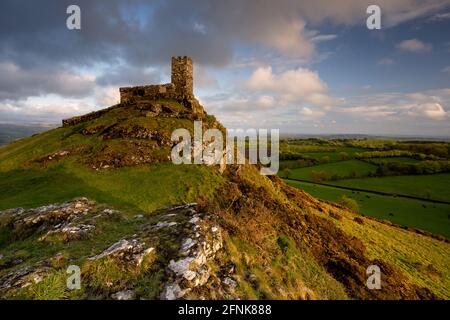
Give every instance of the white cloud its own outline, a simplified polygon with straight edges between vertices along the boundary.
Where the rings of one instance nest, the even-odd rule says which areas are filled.
[[[17,101],[6,100],[0,103],[0,118],[3,122],[37,124],[37,123],[56,124],[60,124],[62,119],[84,114],[100,109],[108,107],[118,103],[120,99],[119,91],[117,87],[104,87],[96,86],[92,95],[87,97],[73,98],[69,98],[54,94],[49,94],[38,96],[33,96]]]
[[[275,104],[275,99],[271,96],[265,95],[258,97],[258,105],[262,107],[263,108],[269,108],[274,106]]]
[[[314,52],[314,46],[305,34],[305,22],[300,19],[289,22],[285,22],[281,23],[281,28],[274,29],[264,28],[265,29],[264,33],[260,32],[255,33],[255,38],[262,43],[271,47],[275,48],[287,56],[293,58],[303,58],[307,60],[311,58]]]
[[[34,96],[50,94],[57,94],[69,97],[80,97],[87,96],[92,93],[92,89],[95,85],[95,76],[89,75],[83,75],[72,72],[68,70],[46,69],[39,68],[25,69],[12,62],[0,62],[0,99],[5,100],[16,100]]]
[[[444,105],[450,103],[450,89],[441,89],[437,90],[432,90],[421,92],[417,92],[406,94],[401,93],[383,94],[359,97],[347,102],[347,106],[338,110],[347,114],[351,114],[355,117],[369,119],[398,120],[406,122],[408,118],[415,121],[420,121],[420,119],[433,121],[438,120],[444,120],[450,117],[450,112],[444,108]]]
[[[324,116],[325,114],[325,112],[320,110],[314,110],[310,108],[306,107],[303,107],[299,112],[299,114],[308,118],[319,118]]]
[[[446,111],[444,109],[439,103],[429,103],[421,105],[417,108],[416,107],[417,112],[421,113],[427,117],[431,119],[437,120],[441,120],[445,119],[448,115],[449,113]]]
[[[407,39],[409,40],[404,40],[397,45],[398,48],[404,51],[417,52],[428,52],[432,50],[432,45],[430,44],[425,43],[418,39]]]
[[[311,38],[311,41],[316,42],[322,42],[327,41],[334,40],[338,37],[337,36],[336,34],[329,34],[327,35],[318,35]]]
[[[193,26],[193,30],[197,32],[202,34],[206,34],[206,26],[200,23],[196,22],[195,22]]]
[[[279,99],[279,103],[285,105],[294,102],[307,102],[324,107],[329,107],[332,103],[332,99],[326,95],[327,88],[326,84],[322,81],[317,73],[308,69],[300,68],[293,70],[289,70],[279,74],[274,74],[271,67],[262,67],[255,70],[249,79],[246,83],[247,88],[252,91],[261,92],[271,92],[277,95]]]
[[[447,73],[449,73],[450,75],[450,66],[444,68],[443,67],[442,72]]]
[[[430,19],[430,21],[441,21],[445,20],[450,19],[450,12],[446,12],[448,13],[440,13],[433,15]]]

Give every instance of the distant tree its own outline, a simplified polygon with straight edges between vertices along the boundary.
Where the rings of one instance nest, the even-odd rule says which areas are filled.
[[[288,168],[287,168],[283,170],[281,174],[281,177],[286,178],[291,178],[292,176],[292,171]]]
[[[331,160],[329,156],[324,156],[321,158],[322,162],[330,162],[330,160]]]
[[[344,195],[343,195],[339,202],[338,203],[344,207],[355,213],[359,212],[359,206],[357,202],[353,199]]]
[[[346,152],[340,152],[338,155],[341,160],[348,160],[350,157],[348,153]]]
[[[310,175],[311,179],[316,182],[320,182],[328,180],[330,180],[329,174],[323,171],[312,171]]]

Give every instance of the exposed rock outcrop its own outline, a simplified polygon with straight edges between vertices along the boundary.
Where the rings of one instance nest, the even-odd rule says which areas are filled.
[[[95,274],[101,271],[103,267],[112,264],[122,270],[124,279],[131,277],[139,278],[142,273],[162,272],[163,277],[160,291],[155,297],[162,299],[176,299],[187,298],[192,289],[206,285],[213,273],[208,264],[214,260],[216,253],[224,246],[220,227],[211,220],[211,216],[197,212],[197,205],[193,203],[162,208],[151,213],[137,215],[129,220],[138,225],[137,232],[116,241],[93,255],[82,257],[76,257],[77,263],[86,274],[82,276],[88,289],[95,277],[103,277]],[[54,204],[32,209],[17,208],[0,212],[0,218],[9,219],[11,230],[23,239],[38,234],[38,241],[46,242],[50,245],[61,243],[70,243],[84,239],[100,228],[97,224],[99,220],[121,216],[121,212],[111,208],[105,208],[86,198],[79,198],[60,204]],[[25,263],[28,258],[12,260],[8,263],[0,262],[0,298],[14,296],[15,292],[30,286],[37,285],[50,275],[58,271],[60,267],[68,264],[65,254],[58,254],[33,263]],[[111,289],[105,294],[106,298],[121,300],[140,298],[139,288],[131,281],[118,286],[114,281],[107,277],[104,286]],[[229,278],[226,283],[231,286],[237,285]],[[14,252],[7,254],[14,257]],[[59,288],[63,291],[69,289]]]

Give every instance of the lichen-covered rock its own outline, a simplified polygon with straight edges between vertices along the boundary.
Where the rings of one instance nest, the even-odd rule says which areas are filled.
[[[147,298],[149,291],[152,298],[171,299],[188,298],[195,288],[199,289],[208,284],[212,274],[208,263],[214,259],[216,252],[223,247],[221,231],[208,214],[198,213],[196,203],[162,208],[151,213],[140,214],[131,217],[111,208],[107,208],[85,198],[80,198],[61,204],[54,204],[32,209],[13,209],[0,212],[1,217],[6,217],[13,230],[27,230],[32,235],[38,235],[35,239],[48,243],[50,247],[57,243],[74,241],[89,237],[95,240],[102,231],[105,223],[119,223],[116,219],[120,217],[121,221],[133,225],[132,232],[128,236],[121,233],[121,237],[94,254],[86,250],[83,256],[73,255],[75,251],[64,252],[56,251],[49,257],[33,262],[29,254],[11,250],[0,253],[0,298],[11,297],[17,294],[33,294],[33,287],[23,289],[24,287],[37,285],[48,277],[57,274],[59,283],[51,283],[68,296],[72,294],[64,280],[64,269],[75,262],[82,272],[83,287],[104,298],[123,300]],[[142,286],[145,281],[155,286],[148,290]],[[109,275],[110,268],[114,269]]]
[[[111,295],[111,298],[115,300],[130,300],[133,298],[134,294],[135,293],[131,290],[123,290]]]
[[[223,281],[223,283],[232,289],[235,289],[237,286],[237,282],[229,277],[226,277]]]
[[[152,247],[147,247],[146,244],[139,239],[122,239],[112,245],[104,251],[98,255],[92,257],[88,260],[98,260],[106,257],[110,257],[121,260],[122,262],[131,263],[139,267],[145,257],[156,249]]]
[[[2,294],[8,290],[13,289],[23,288],[41,282],[50,271],[51,269],[46,262],[42,261],[33,266],[29,266],[12,271],[1,277],[0,278],[0,298]]]
[[[34,209],[29,209],[25,210],[21,209],[15,209],[18,211],[10,211],[6,214],[12,214],[12,224],[14,228],[31,229],[44,225],[49,226],[53,226],[65,222],[73,221],[78,218],[87,214],[91,209],[95,207],[95,202],[91,201],[86,198],[80,198],[61,204],[55,204],[44,206]]]
[[[167,271],[170,279],[166,285],[160,296],[161,299],[170,300],[182,298],[194,288],[205,285],[210,277],[210,270],[206,263],[214,258],[215,253],[222,248],[223,242],[220,228],[200,216],[193,207],[190,207],[191,216],[185,228],[188,228],[187,234],[181,242],[178,259],[171,259],[167,268]]]
[[[56,237],[63,240],[64,242],[83,239],[91,230],[95,229],[94,225],[80,223],[80,224],[65,223],[65,224],[55,226],[53,230],[48,231],[44,236],[40,237],[39,241],[47,241],[52,242],[52,238]]]

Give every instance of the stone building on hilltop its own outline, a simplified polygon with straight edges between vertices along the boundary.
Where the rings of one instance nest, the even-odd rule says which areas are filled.
[[[130,87],[126,87],[120,88],[120,95],[121,103],[133,102],[145,100],[174,99],[191,109],[195,113],[203,113],[203,109],[193,94],[193,63],[192,58],[185,56],[172,57],[171,83],[158,85],[149,85]]]
[[[193,91],[193,63],[192,58],[185,56],[172,57],[171,83],[155,85],[148,85],[129,87],[123,87],[119,89],[120,93],[120,104],[113,106],[109,108],[89,113],[85,115],[62,120],[63,127],[74,125],[97,118],[114,108],[130,105],[140,105],[147,104],[157,100],[175,100],[193,112],[193,114],[202,115],[204,112],[203,108],[195,97]]]

